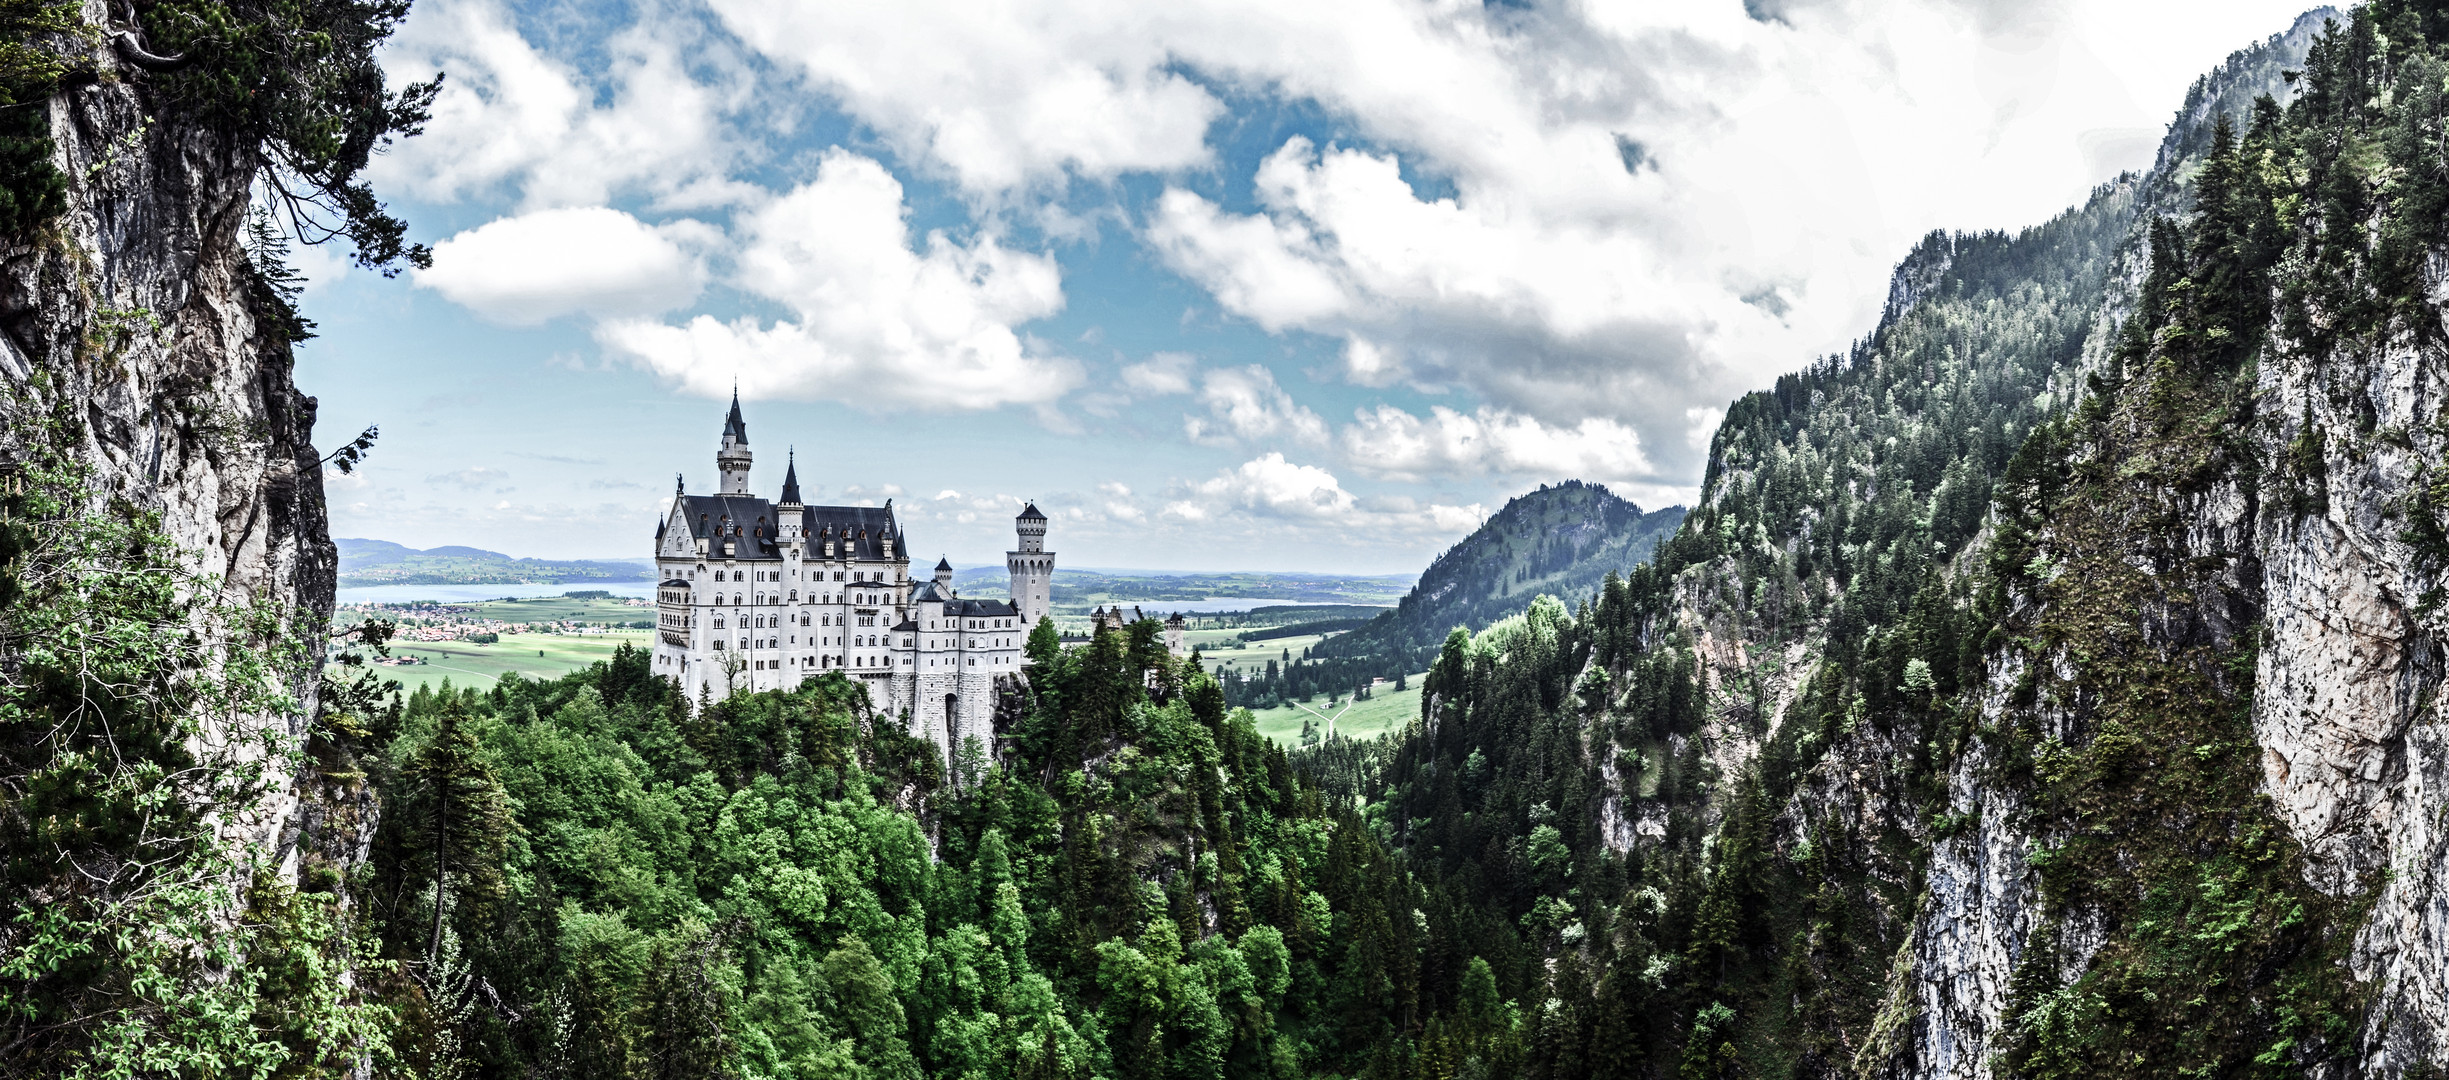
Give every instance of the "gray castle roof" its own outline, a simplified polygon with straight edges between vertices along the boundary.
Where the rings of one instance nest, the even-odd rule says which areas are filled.
[[[723,434],[730,437],[739,445],[746,445],[748,441],[744,421],[740,409],[736,388],[724,429]]]
[[[801,498],[795,468],[795,450],[789,457],[780,501],[784,504],[800,504]]]
[[[950,617],[1007,617],[1019,614],[1017,606],[1009,601],[987,600],[953,600],[945,603],[944,614]]]
[[[1048,519],[1034,506],[1033,500],[1025,505],[1024,509],[1017,517],[1024,520],[1036,520],[1043,521]]]
[[[957,618],[972,617],[1008,617],[1020,614],[1016,605],[1009,601],[952,599],[932,580],[919,582],[911,597],[912,603],[942,603],[944,616]]]
[[[728,537],[736,542],[736,559],[779,559],[782,553],[776,540],[782,515],[774,503],[756,496],[717,494],[681,496],[685,515],[693,538],[714,541],[718,555],[720,542]],[[801,509],[802,533],[816,557],[824,558],[822,544],[828,539],[847,544],[836,557],[879,561],[885,558],[882,541],[891,534],[900,546],[899,531],[890,507],[810,506]]]

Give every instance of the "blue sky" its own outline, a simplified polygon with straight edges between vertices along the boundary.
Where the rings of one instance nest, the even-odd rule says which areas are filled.
[[[379,423],[383,438],[360,473],[331,483],[333,533],[551,557],[640,557],[676,475],[705,491],[726,395],[740,385],[764,491],[793,447],[812,499],[897,503],[920,552],[997,563],[1020,499],[1037,500],[1066,563],[1171,568],[1414,572],[1516,492],[1567,477],[1600,481],[1649,508],[1690,499],[1724,403],[1870,330],[1894,260],[1923,232],[2037,224],[2121,169],[2143,166],[2188,83],[2235,48],[2285,28],[2299,4],[1966,0],[1762,0],[1634,5],[1315,0],[617,4],[422,0],[384,58],[396,80],[449,73],[433,124],[377,163],[376,188],[437,251],[434,268],[385,280],[313,250],[298,381],[320,399],[323,442]]]

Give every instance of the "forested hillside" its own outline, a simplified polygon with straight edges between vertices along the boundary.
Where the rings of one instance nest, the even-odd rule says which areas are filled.
[[[1049,630],[1032,638],[1033,680],[1008,684],[993,744],[970,740],[951,760],[867,708],[865,690],[835,673],[796,690],[689,703],[633,652],[553,683],[505,681],[490,692],[421,693],[366,714],[365,762],[387,809],[369,867],[323,880],[358,897],[379,941],[380,997],[395,1010],[385,1066],[429,1076],[868,1077],[1304,1076],[1392,1069],[1432,1005],[1418,997],[1423,965],[1454,968],[1481,986],[1479,1023],[1511,1024],[1512,1009],[1487,991],[1487,969],[1444,950],[1422,918],[1416,889],[1359,806],[1327,797],[1201,675],[1168,655],[1148,620],[1064,653]]]
[[[1521,610],[1528,598],[1544,594],[1580,599],[1593,596],[1608,573],[1621,573],[1649,559],[1656,544],[1672,533],[1685,516],[1682,506],[1647,512],[1596,484],[1569,481],[1520,495],[1433,562],[1395,609],[1311,648],[1300,673],[1285,672],[1280,685],[1227,686],[1234,703],[1271,701],[1302,694],[1304,688],[1347,690],[1372,678],[1392,679],[1425,670],[1448,632],[1459,625],[1475,630]]]
[[[2439,679],[2440,476],[2445,150],[2440,5],[2376,3],[2325,29],[2317,19],[2234,59],[2196,89],[2151,174],[2103,188],[2084,209],[2016,235],[1933,236],[1899,270],[1886,319],[1867,341],[1735,404],[1717,438],[1703,499],[1655,562],[1609,583],[1587,615],[1545,600],[1481,635],[1454,634],[1432,674],[1420,727],[1396,744],[1347,752],[1336,768],[1384,812],[1397,845],[1508,996],[1541,1003],[1525,1070],[1544,1075],[1907,1076],[2437,1075],[2444,1064],[2442,843],[2433,825],[2446,768],[2428,704]],[[1423,1035],[1422,1064],[1499,1055]]]

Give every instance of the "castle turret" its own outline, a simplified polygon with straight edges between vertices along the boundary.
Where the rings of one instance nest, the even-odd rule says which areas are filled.
[[[804,510],[795,470],[795,451],[786,458],[786,474],[780,499],[775,508],[779,516],[777,539],[785,543],[799,543],[803,541]]]
[[[752,458],[737,395],[736,388],[723,433],[716,461],[722,477],[721,494],[747,494]]]
[[[948,598],[952,595],[951,583],[954,575],[954,571],[947,558],[940,558],[934,572],[933,580]]]
[[[1010,596],[1025,625],[1033,625],[1050,613],[1050,588],[1055,554],[1044,549],[1048,520],[1031,502],[1016,517],[1017,550],[1007,552],[1007,567],[1011,576]]]

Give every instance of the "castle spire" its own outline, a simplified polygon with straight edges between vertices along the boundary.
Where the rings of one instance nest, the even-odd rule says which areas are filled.
[[[718,449],[717,462],[722,481],[720,493],[728,495],[744,495],[749,493],[748,483],[753,456],[750,450],[735,385],[735,391]]]
[[[789,451],[780,502],[785,505],[797,505],[802,502],[795,470],[795,448]]]
[[[749,442],[741,411],[736,382],[730,408],[723,433],[723,438],[727,441],[744,446]]]

